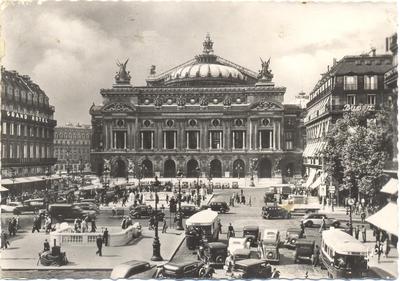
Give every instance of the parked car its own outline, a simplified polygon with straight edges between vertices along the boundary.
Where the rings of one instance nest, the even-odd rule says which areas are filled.
[[[61,220],[70,220],[78,218],[87,217],[89,217],[89,220],[94,219],[96,216],[96,212],[92,210],[84,210],[80,207],[73,204],[50,204],[49,207],[48,212],[51,218]]]
[[[232,254],[238,249],[248,249],[250,248],[250,244],[248,240],[248,238],[244,237],[245,238],[230,237],[228,241],[228,253]]]
[[[22,202],[22,205],[16,206],[13,211],[14,214],[18,215],[24,212],[36,212],[40,210],[41,209],[45,209],[45,203],[43,198],[39,198],[35,199],[32,199],[26,200]]]
[[[187,278],[198,278],[204,275],[206,271],[204,262],[200,261],[185,261],[176,263],[173,262],[169,262],[163,265],[157,278],[168,278],[172,279]]]
[[[235,262],[240,260],[249,259],[251,258],[252,252],[249,248],[240,248],[242,249],[237,249],[232,252],[233,260],[234,258]]]
[[[182,205],[181,207],[182,217],[189,217],[198,212],[199,210],[196,205],[190,204],[192,205]]]
[[[229,212],[230,209],[226,202],[222,201],[221,202],[215,201],[214,201],[209,204],[211,210],[216,211],[220,213],[225,213]]]
[[[147,205],[139,205],[135,207],[131,206],[130,209],[130,213],[129,213],[131,217],[139,219],[143,217],[148,217],[153,216],[155,215],[155,211],[151,206]],[[161,210],[157,210],[157,212],[156,216],[158,220],[158,221],[162,221],[164,219],[165,215]]]
[[[232,274],[232,277],[236,279],[266,279],[270,278],[272,274],[272,270],[271,266],[267,264],[268,263],[264,260],[254,259],[246,259],[235,262],[235,263]]]
[[[290,248],[294,248],[298,239],[303,238],[305,238],[304,234],[303,234],[301,229],[297,228],[288,228],[286,232],[286,239],[285,237],[284,245]]]
[[[1,212],[4,213],[13,213],[16,208],[18,207],[22,207],[22,203],[20,202],[9,202],[8,204],[4,204],[0,205]]]
[[[315,245],[315,241],[311,240],[303,239],[298,239],[296,243],[295,253],[294,258],[294,263],[298,263],[301,260],[311,260],[314,250]]]
[[[257,226],[251,225],[253,226],[245,226],[243,229],[243,237],[247,238],[250,243],[250,246],[253,247],[257,247],[260,236],[260,234],[259,227]]]
[[[225,243],[219,242],[212,242],[210,243],[206,243],[204,246],[204,256],[200,257],[202,261],[210,263],[214,268],[223,267],[226,258],[228,254],[227,253],[227,246]]]
[[[137,274],[146,272],[151,270],[152,269],[156,269],[158,268],[154,265],[149,264],[151,263],[145,261],[131,260],[118,265],[114,267],[111,273],[110,278],[111,279],[125,279],[134,276],[137,278]],[[155,277],[157,276],[152,276]]]
[[[291,217],[291,212],[279,206],[275,205],[276,206],[266,206],[262,207],[262,215],[261,213],[262,218],[267,219],[277,218],[286,219],[290,219]]]
[[[330,218],[327,217],[327,215],[319,213],[309,213],[311,214],[307,214],[303,217],[302,221],[305,227],[307,227],[320,226],[322,223],[324,217],[325,221],[325,225],[328,229],[331,225],[332,226],[336,228],[340,226],[340,221],[336,219]]]
[[[278,230],[274,229],[265,229],[262,238],[262,247],[263,255],[264,259],[270,262],[275,262],[279,263],[280,259],[279,247],[280,241],[280,234]]]
[[[99,208],[95,203],[89,202],[82,202],[78,203],[74,203],[73,205],[78,206],[82,209],[85,210],[92,210],[96,212],[98,214],[100,213],[100,209]]]

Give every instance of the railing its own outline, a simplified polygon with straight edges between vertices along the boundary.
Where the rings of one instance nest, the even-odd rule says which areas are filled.
[[[102,232],[89,232],[81,233],[73,232],[73,227],[69,226],[63,229],[57,230],[51,233],[51,241],[56,240],[56,244],[60,246],[63,245],[74,245],[87,246],[94,245],[98,236],[104,237]],[[110,232],[108,239],[108,246],[121,246],[126,245],[133,239],[141,236],[142,227],[139,223],[135,223],[135,224],[120,232]]]
[[[3,158],[2,161],[3,165],[12,164],[54,164],[57,162],[57,158]]]

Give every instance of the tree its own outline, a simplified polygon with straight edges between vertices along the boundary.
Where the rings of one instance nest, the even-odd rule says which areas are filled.
[[[383,174],[383,168],[386,160],[392,149],[392,143],[393,129],[389,121],[389,115],[385,110],[373,112],[366,110],[359,110],[361,111],[346,112],[342,119],[338,119],[326,136],[327,142],[327,146],[321,154],[325,161],[324,170],[338,184],[339,188],[350,192],[350,196],[359,198],[363,197],[366,199],[373,198],[381,188],[380,180]]]

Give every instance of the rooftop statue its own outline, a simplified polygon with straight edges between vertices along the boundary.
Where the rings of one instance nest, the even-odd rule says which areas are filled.
[[[261,79],[268,79],[266,80],[271,81],[273,76],[272,72],[269,68],[270,63],[270,59],[269,57],[268,61],[263,61],[260,57],[261,62],[261,66],[262,66],[261,70],[259,72],[258,78]]]
[[[129,60],[128,58],[124,63],[117,61],[117,66],[119,67],[119,71],[116,74],[115,79],[118,84],[122,83],[127,84],[125,83],[130,83],[131,75],[130,77],[130,72],[126,70],[126,66]]]

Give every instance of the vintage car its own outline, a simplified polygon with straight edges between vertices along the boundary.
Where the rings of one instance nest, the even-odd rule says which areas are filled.
[[[228,241],[228,253],[232,254],[238,249],[248,249],[250,248],[250,244],[248,238],[245,237],[241,238],[234,237],[230,237]]]
[[[253,247],[257,247],[260,236],[260,234],[259,227],[257,226],[251,225],[253,226],[245,226],[243,229],[243,237],[247,238],[250,243],[250,246]]]
[[[92,210],[96,212],[98,214],[100,213],[100,209],[99,208],[95,203],[89,202],[81,202],[79,203],[73,203],[74,206],[77,206],[84,210]]]
[[[268,261],[271,262],[275,262],[279,263],[280,259],[279,247],[280,241],[280,234],[278,230],[274,229],[265,229],[261,240],[262,240],[262,244],[263,258]]]
[[[4,213],[13,213],[16,208],[18,207],[22,207],[22,203],[20,202],[9,202],[8,204],[4,204],[0,205],[1,212]]]
[[[118,265],[114,267],[111,273],[110,278],[111,279],[125,279],[130,277],[135,276],[135,278],[139,278],[136,275],[140,273],[146,272],[152,270],[150,269],[158,268],[154,265],[149,264],[151,263],[145,261],[131,260]]]
[[[185,261],[177,263],[173,262],[169,262],[163,265],[157,277],[160,278],[168,278],[172,279],[187,278],[198,278],[204,275],[205,271],[206,271],[204,261]]]
[[[221,202],[217,201],[214,201],[209,204],[211,210],[216,211],[220,213],[225,213],[229,212],[230,209],[226,202],[222,201]]]
[[[16,206],[13,211],[14,214],[18,215],[24,212],[36,212],[40,210],[41,209],[45,209],[45,203],[43,198],[38,198],[36,199],[31,199],[23,201],[22,205]]]
[[[250,259],[252,255],[252,251],[250,249],[246,248],[242,249],[237,249],[233,251],[232,255],[235,261],[243,260],[246,259]]]
[[[130,211],[129,213],[132,218],[136,218],[139,219],[143,217],[147,217],[154,216],[155,212],[151,206],[147,205],[139,205],[135,207],[133,206],[130,207]],[[157,211],[157,217],[158,221],[162,221],[164,219],[165,215],[162,211],[158,210]]]
[[[235,279],[266,279],[270,278],[272,274],[272,270],[271,266],[267,264],[266,260],[252,259],[246,259],[235,262],[231,277]]]
[[[238,189],[239,187],[239,183],[237,182],[232,182],[232,189]]]
[[[311,260],[314,250],[315,245],[315,241],[311,240],[303,239],[298,239],[296,243],[295,253],[294,258],[294,263],[298,263],[301,260]]]
[[[96,216],[96,212],[92,210],[84,210],[78,206],[77,206],[73,204],[51,204],[48,209],[48,213],[52,219],[56,219],[60,221],[67,220],[72,220],[78,218],[88,217],[90,219],[94,219]]]
[[[207,243],[203,246],[204,248],[204,256],[200,256],[200,259],[206,263],[206,261],[214,267],[214,268],[223,267],[226,258],[228,254],[227,251],[227,246],[225,243],[219,242],[210,242],[212,243]]]
[[[189,205],[182,205],[181,208],[182,217],[189,217],[198,212],[199,210],[196,205],[191,204]]]
[[[306,214],[303,218],[302,221],[305,227],[321,226],[323,219],[325,219],[325,224],[326,228],[329,228],[331,226],[338,228],[340,225],[340,221],[336,219],[328,218],[326,214],[316,213],[308,213],[310,214]]]
[[[299,238],[305,238],[304,234],[303,234],[301,229],[297,228],[288,228],[286,232],[286,235],[284,243],[285,246],[291,248],[295,248],[296,242]]]
[[[276,206],[266,206],[262,207],[262,212],[261,214],[262,218],[267,219],[279,218],[282,219],[290,219],[291,217],[291,212],[279,206],[275,205]]]

